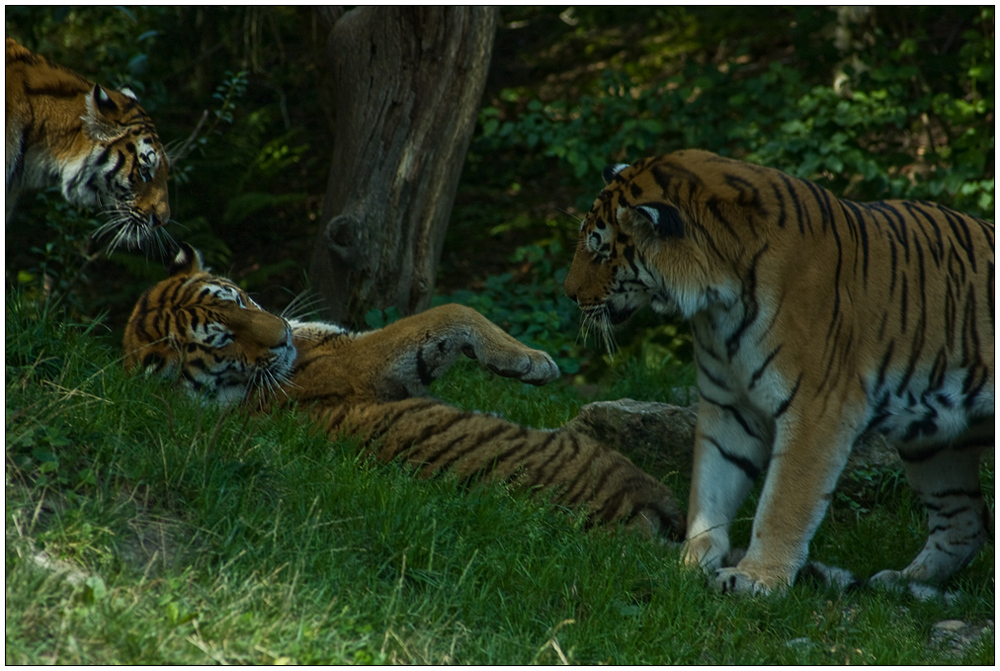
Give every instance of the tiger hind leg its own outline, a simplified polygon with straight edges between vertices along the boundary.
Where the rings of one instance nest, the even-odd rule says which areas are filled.
[[[908,479],[926,506],[930,533],[924,547],[908,566],[902,570],[883,570],[870,579],[874,585],[895,586],[904,583],[935,583],[943,581],[970,562],[983,545],[993,537],[993,517],[983,497],[979,479],[980,458],[984,445],[978,441],[973,444],[965,442],[919,453],[903,450],[901,454]]]

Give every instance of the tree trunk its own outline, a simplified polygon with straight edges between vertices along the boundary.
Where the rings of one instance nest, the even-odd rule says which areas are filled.
[[[327,42],[327,57],[336,98],[334,151],[319,234],[315,245],[310,271],[312,286],[323,296],[325,317],[342,324],[362,325],[367,309],[394,306],[404,315],[418,312],[429,305],[443,241],[465,155],[473,131],[490,60],[497,19],[496,9],[479,7],[364,7],[320,15],[333,22]]]

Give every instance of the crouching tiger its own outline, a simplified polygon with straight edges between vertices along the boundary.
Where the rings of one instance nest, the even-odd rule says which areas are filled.
[[[131,90],[109,91],[73,71],[29,51],[9,37],[6,41],[5,169],[6,175],[6,219],[9,224],[18,195],[23,191],[58,185],[67,201],[76,205],[100,208],[111,218],[94,234],[111,247],[141,245],[170,218],[167,184],[168,162],[154,126]]]
[[[248,406],[298,403],[332,439],[345,434],[356,436],[381,461],[403,460],[424,477],[445,471],[464,481],[500,481],[548,498],[557,505],[585,511],[588,525],[619,522],[664,538],[682,539],[684,524],[670,490],[615,451],[570,430],[534,430],[495,416],[463,411],[425,396],[428,386],[463,353],[498,374],[538,385],[557,378],[558,368],[547,354],[524,346],[474,310],[456,304],[437,307],[371,332],[353,333],[327,323],[286,321],[261,309],[236,284],[207,272],[197,251],[183,244],[170,277],[147,291],[138,302],[127,325],[124,340],[126,366],[169,377],[194,395],[203,395],[225,404],[249,400]]]
[[[824,188],[773,170],[692,149],[606,169],[606,184],[584,221],[564,290],[603,333],[648,303],[659,314],[677,314],[691,321],[700,397],[686,543],[686,561],[708,570],[723,591],[766,592],[791,584],[807,559],[808,545],[824,514],[852,446],[869,432],[883,432],[897,447],[909,481],[926,505],[931,533],[924,547],[904,570],[883,570],[872,579],[878,583],[942,581],[966,564],[993,535],[993,518],[979,486],[980,455],[994,442],[994,224],[931,203],[906,201],[857,203],[839,199]],[[757,476],[766,471],[748,551],[735,567],[720,568],[729,547],[729,526]]]

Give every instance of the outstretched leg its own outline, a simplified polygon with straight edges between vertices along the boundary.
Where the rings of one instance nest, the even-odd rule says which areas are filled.
[[[449,303],[403,319],[378,330],[356,336],[353,347],[365,349],[368,360],[377,361],[382,368],[377,376],[384,384],[383,401],[424,394],[430,383],[445,372],[461,354],[478,361],[485,367],[497,374],[537,385],[544,384],[558,377],[559,370],[552,358],[544,352],[532,349],[521,343],[472,308]]]

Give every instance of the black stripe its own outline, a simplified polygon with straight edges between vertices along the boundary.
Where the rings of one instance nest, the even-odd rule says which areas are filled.
[[[712,196],[705,201],[704,206],[713,216],[726,230],[733,238],[739,241],[740,237],[733,226],[723,214],[720,204],[722,201],[717,197]]]
[[[955,298],[951,277],[946,282],[944,301],[945,339],[946,345],[948,349],[953,349],[955,342],[957,318],[957,302]]]
[[[914,335],[908,367],[898,388],[897,394],[901,394],[908,385],[911,378],[915,371],[918,362],[922,356],[926,333],[927,320],[926,313],[926,306],[927,302],[925,285],[926,280],[922,245],[915,245],[917,261],[919,296],[918,304],[920,311],[920,315],[915,326]]]
[[[975,252],[973,243],[971,237],[971,233],[966,223],[967,218],[963,215],[947,208],[938,205],[938,210],[942,213],[952,232],[951,239],[959,244],[965,252],[973,272],[976,272]]]
[[[919,451],[907,449],[902,449],[898,450],[901,460],[907,463],[913,464],[922,462],[932,458],[947,448],[946,444],[937,443]]]
[[[928,388],[926,393],[932,392],[938,390],[943,386],[945,375],[948,369],[947,358],[944,348],[939,350],[928,378]]]
[[[163,356],[156,352],[150,352],[143,357],[141,361],[140,366],[144,371],[149,369],[151,366],[157,373],[163,369],[167,362]]]
[[[115,152],[115,159],[114,166],[104,174],[105,179],[105,183],[109,191],[113,185],[114,181],[126,160],[124,154],[120,152]],[[94,167],[99,168],[103,166],[99,164]]]
[[[907,329],[908,321],[908,308],[909,304],[908,299],[908,277],[905,272],[901,276],[901,289],[899,305],[900,323],[901,324],[900,333],[905,334]]]
[[[772,191],[777,201],[778,219],[777,217],[776,225],[781,229],[785,229],[787,214],[783,196],[776,182],[772,182],[771,185]]]
[[[531,486],[545,488],[549,486],[552,482],[560,473],[560,469],[554,469],[546,480],[538,480],[537,476],[542,474],[545,467],[558,459],[562,459],[566,463],[571,463],[575,464],[581,451],[579,439],[575,434],[567,433],[565,435],[569,442],[569,447],[561,443],[559,449],[555,450],[544,462],[534,469],[538,474],[530,482]],[[588,467],[592,460],[588,460],[587,465]]]
[[[292,371],[292,377],[297,375],[309,367],[314,363],[325,357],[322,355],[318,355],[316,356],[310,356],[309,358],[296,361]]]
[[[396,422],[406,415],[415,412],[419,413],[432,407],[439,406],[440,402],[428,400],[421,404],[413,404],[404,402],[391,411],[387,408],[383,415],[370,424],[370,440],[377,440],[386,434]],[[393,458],[397,455],[393,454]]]
[[[977,313],[977,302],[975,296],[975,285],[968,286],[968,292],[963,312],[962,333],[962,367],[970,367],[980,362],[980,348]]]
[[[548,449],[550,444],[559,434],[555,432],[548,432],[540,444],[528,439],[522,440],[496,454],[481,467],[471,472],[461,480],[461,484],[467,484],[484,479],[500,465],[504,464],[519,452],[526,449],[538,453],[543,453]],[[554,451],[559,452],[561,447],[557,446]],[[515,477],[520,474],[516,470]]]
[[[761,257],[769,249],[769,243],[765,243],[752,259],[746,276],[743,281],[742,302],[746,307],[740,323],[736,330],[726,341],[727,353],[731,359],[739,349],[739,342],[745,332],[758,318],[759,306],[756,296],[757,274],[757,266]]]
[[[866,222],[867,216],[866,212],[861,209],[858,204],[848,201],[841,201],[842,205],[850,210],[854,215],[859,238],[861,244],[862,270],[863,283],[867,287],[869,257],[869,241]]]
[[[972,490],[958,487],[947,489],[940,491],[931,492],[929,496],[937,498],[954,497],[962,497],[977,500],[982,498],[982,492],[978,489]],[[955,510],[967,510],[968,506],[961,506]],[[945,514],[945,517],[951,517],[955,515],[955,511],[949,514]]]
[[[703,436],[703,439],[715,447],[723,458],[740,469],[749,480],[753,481],[760,475],[761,469],[748,458],[734,454],[724,449],[720,443],[710,436]]]
[[[62,99],[74,98],[86,94],[89,90],[88,82],[81,78],[81,82],[73,82],[62,80],[38,87],[24,86],[25,93],[31,96],[44,97],[48,97]]]
[[[457,461],[470,452],[482,448],[498,438],[502,434],[512,429],[518,430],[523,428],[516,425],[503,422],[499,422],[485,432],[479,432],[474,428],[464,433],[459,437],[469,442],[463,449],[453,453],[443,462],[434,467],[435,475],[439,476],[449,470]],[[457,420],[467,420],[473,417],[483,417],[471,414],[464,414],[446,427],[442,428],[438,432],[436,426],[430,427],[429,435],[415,440],[425,440],[432,435],[438,435],[457,423]],[[421,462],[428,464],[447,453],[439,449],[434,449],[431,458],[425,459]]]
[[[787,189],[788,195],[795,206],[796,214],[795,219],[798,223],[800,234],[805,235],[805,224],[809,226],[810,233],[812,233],[812,226],[807,212],[805,212],[797,193],[798,189],[797,183],[793,182],[791,177],[783,173],[778,172],[778,176],[784,183]]]
[[[729,412],[733,416],[743,429],[747,435],[761,441],[764,439],[755,432],[736,406],[722,403],[713,399],[706,395],[702,389],[699,389],[699,393],[702,400]]]
[[[452,414],[443,421],[435,418],[431,418],[429,423],[427,423],[417,432],[416,436],[408,435],[402,440],[412,443],[409,450],[412,450],[432,439],[439,437],[453,427],[460,423],[468,420],[475,415],[471,413],[465,412],[454,409],[454,413]],[[433,456],[440,456],[441,453],[439,449],[434,448],[433,452]],[[440,406],[442,410],[452,410],[452,408],[445,406]],[[462,435],[468,436],[468,433]]]
[[[429,387],[434,380],[424,355],[422,347],[418,347],[416,351],[416,369],[417,375],[421,383],[425,387]]]
[[[896,208],[884,201],[877,201],[867,205],[872,209],[880,212],[885,216],[886,221],[898,242],[902,245],[904,252],[904,262],[909,263],[909,238],[904,217]]]
[[[321,401],[327,403],[333,402],[340,403],[346,400],[348,396],[347,392],[330,391],[325,393],[306,394],[296,395],[295,400],[302,404],[307,404]]]
[[[978,398],[979,393],[985,386],[989,376],[985,367],[977,365],[972,367],[963,381],[964,405],[968,411]]]
[[[906,210],[914,224],[914,227],[923,235],[926,242],[926,247],[930,253],[936,265],[940,266],[940,261],[943,256],[943,243],[940,230],[933,218],[921,207],[924,203],[920,201],[904,201],[902,204]],[[936,234],[937,246],[928,231],[928,226]],[[922,225],[922,221],[928,225]],[[920,248],[924,245],[916,245]],[[916,232],[914,235],[916,241]]]
[[[787,411],[796,395],[801,383],[802,377],[801,372],[798,377],[795,385],[789,395],[777,408],[773,416],[775,420],[776,420]]]
[[[706,376],[711,383],[723,390],[727,391],[731,391],[731,388],[725,380],[717,376],[708,370],[699,360],[697,363],[698,370]]]

